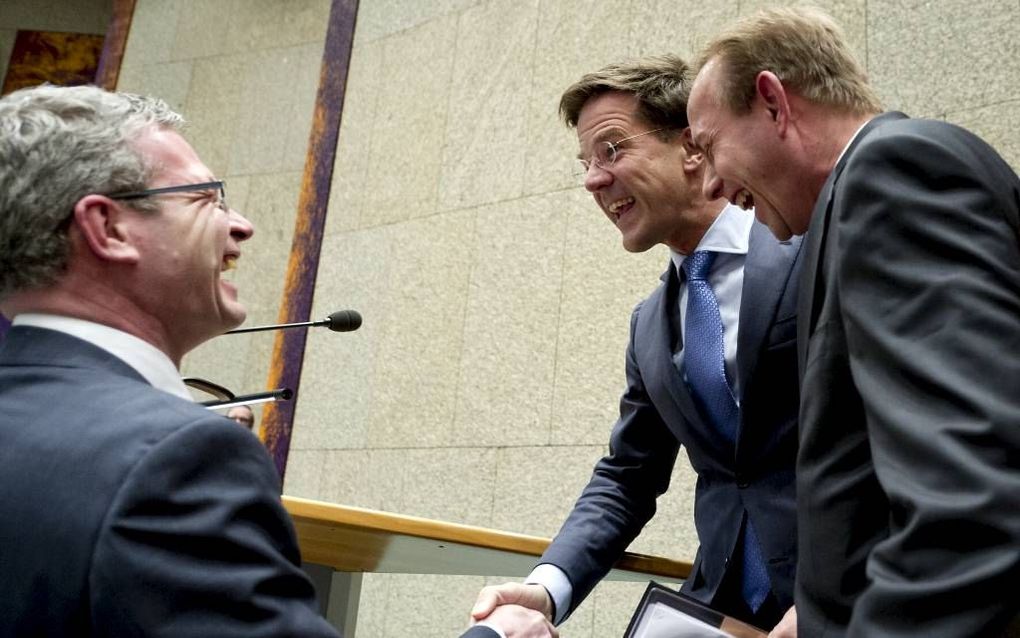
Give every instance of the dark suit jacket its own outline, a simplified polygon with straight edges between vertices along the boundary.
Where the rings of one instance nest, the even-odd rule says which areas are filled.
[[[782,246],[762,224],[754,223],[745,265],[737,354],[741,392],[741,425],[735,449],[715,427],[703,421],[671,358],[679,346],[678,278],[672,263],[663,278],[665,282],[633,311],[626,363],[628,387],[621,400],[621,414],[610,439],[610,453],[597,463],[592,477],[557,536],[539,562],[555,564],[566,573],[573,587],[572,612],[617,560],[655,512],[655,499],[666,491],[679,447],[684,445],[698,477],[695,500],[695,519],[700,545],[691,575],[683,590],[705,603],[713,602],[736,547],[742,519],[747,513],[759,534],[774,593],[783,610],[792,603],[796,550],[794,465],[797,446],[796,278],[800,241]]]
[[[338,636],[318,614],[311,583],[302,571],[293,528],[279,498],[279,479],[262,444],[247,430],[199,406],[150,387],[130,366],[92,345],[59,332],[15,326],[0,345],[0,487],[0,636],[219,636]]]
[[[488,627],[480,626],[476,625],[468,629],[460,638],[498,638],[498,633]]]
[[[1011,168],[987,145],[959,127],[889,113],[868,123],[832,172],[817,201],[807,239],[799,309],[802,383],[801,440],[798,474],[800,539],[797,599],[800,636],[990,636],[1001,630],[1020,603],[1020,183]]]

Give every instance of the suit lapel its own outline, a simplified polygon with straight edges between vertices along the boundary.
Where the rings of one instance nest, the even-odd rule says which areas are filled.
[[[850,157],[860,142],[877,129],[883,122],[907,118],[903,113],[891,112],[875,117],[864,126],[836,164],[822,188],[814,206],[808,231],[805,236],[805,250],[803,271],[801,277],[798,304],[798,369],[802,381],[807,362],[809,339],[814,330],[824,293],[817,289],[821,282],[820,271],[825,260],[824,249],[832,212],[832,202],[835,186]]]
[[[741,391],[745,392],[754,373],[766,337],[776,318],[777,308],[790,279],[790,273],[800,247],[800,240],[796,239],[789,244],[780,244],[762,224],[755,222],[751,231],[748,253],[745,260],[738,335],[737,366]]]

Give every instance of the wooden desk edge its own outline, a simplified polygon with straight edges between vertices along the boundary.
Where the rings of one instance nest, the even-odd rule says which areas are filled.
[[[327,503],[296,497],[282,496],[284,505],[297,525],[339,526],[356,527],[377,531],[382,534],[395,534],[448,542],[539,557],[550,543],[549,539],[533,536],[499,531],[478,527]],[[691,563],[649,555],[627,552],[613,568],[619,570],[626,570],[660,577],[669,580],[681,580],[687,578],[691,570]]]

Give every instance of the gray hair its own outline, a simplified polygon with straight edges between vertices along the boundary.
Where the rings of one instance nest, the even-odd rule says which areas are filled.
[[[144,189],[154,168],[131,144],[138,134],[152,126],[180,130],[185,120],[162,100],[124,93],[109,92],[93,86],[63,87],[45,85],[16,91],[0,99],[0,300],[19,290],[37,289],[53,283],[66,269],[69,255],[68,222],[77,201],[91,193],[107,194]],[[154,204],[141,199],[130,204],[141,211],[153,210]]]

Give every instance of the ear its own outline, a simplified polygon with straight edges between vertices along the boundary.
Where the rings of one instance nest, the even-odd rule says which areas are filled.
[[[131,264],[138,262],[140,254],[130,232],[132,217],[137,217],[139,213],[116,201],[101,195],[91,194],[82,198],[75,204],[73,212],[73,225],[80,233],[86,244],[96,259]]]
[[[690,127],[686,127],[680,134],[680,140],[685,153],[685,157],[683,161],[684,171],[691,172],[697,170],[704,160],[704,153],[694,142],[692,136]]]
[[[780,135],[784,134],[790,119],[790,104],[786,90],[781,81],[775,74],[769,71],[760,71],[756,77],[755,86],[757,98],[762,104],[771,118],[777,125]]]

